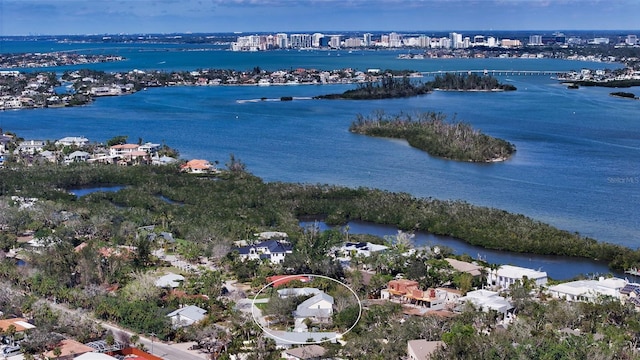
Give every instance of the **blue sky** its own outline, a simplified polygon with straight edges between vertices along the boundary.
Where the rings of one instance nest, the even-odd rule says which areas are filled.
[[[267,32],[381,30],[388,31],[543,30],[640,30],[640,0],[0,0],[0,35],[57,34],[177,33],[190,32]]]

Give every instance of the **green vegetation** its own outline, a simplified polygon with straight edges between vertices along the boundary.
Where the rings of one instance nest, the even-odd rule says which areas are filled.
[[[412,115],[404,113],[389,116],[381,112],[377,112],[367,118],[359,114],[356,120],[350,125],[349,131],[364,135],[405,139],[412,146],[425,151],[431,155],[460,161],[483,162],[488,162],[508,159],[515,151],[515,146],[505,140],[494,138],[475,130],[468,124],[459,122],[455,123],[446,123],[446,116],[440,113],[429,112]]]
[[[436,75],[434,79],[429,85],[435,89],[462,91],[512,91],[516,90],[516,87],[510,84],[500,84],[496,78],[487,75],[481,76],[474,73],[464,74],[445,73],[444,75]]]
[[[634,79],[630,79],[628,80],[621,80],[599,81],[572,81],[581,86],[594,86],[598,87],[619,88],[627,88],[631,87],[640,86],[640,80]]]
[[[638,99],[637,98],[634,93],[624,92],[613,92],[609,94],[612,96],[621,97],[625,98],[636,99]]]
[[[344,224],[349,221],[359,220],[392,225],[404,230],[423,231],[460,238],[473,245],[518,252],[582,257],[609,261],[614,269],[624,269],[639,265],[640,252],[617,245],[601,242],[559,229],[524,216],[497,209],[475,206],[462,201],[444,201],[433,199],[418,199],[404,193],[396,193],[364,188],[351,189],[337,186],[266,183],[241,169],[221,174],[218,181],[180,174],[176,167],[143,167],[94,166],[80,164],[66,167],[53,166],[25,167],[0,170],[0,189],[2,196],[18,195],[38,198],[48,210],[35,213],[9,205],[2,212],[0,220],[8,233],[17,234],[27,229],[38,231],[56,230],[55,234],[75,246],[86,234],[98,241],[107,241],[121,244],[131,241],[132,228],[155,223],[161,224],[176,237],[190,240],[207,255],[225,256],[230,241],[247,238],[257,231],[275,229],[289,233],[295,248],[310,256],[323,253],[337,241],[336,237],[306,234],[298,227],[298,218],[304,216],[323,216],[328,224]],[[63,189],[98,184],[118,184],[127,186],[118,192],[96,193],[77,199]],[[57,219],[60,209],[82,214],[83,222],[91,219],[92,225],[75,229]],[[323,266],[310,263],[309,257],[301,256],[299,266]],[[159,195],[180,202],[180,206],[160,200]]]
[[[379,83],[370,83],[358,84],[357,88],[352,90],[348,90],[341,94],[331,94],[314,97],[320,99],[340,99],[363,100],[394,98],[411,97],[425,94],[431,91],[430,85],[413,82],[405,76],[400,79],[395,78],[391,76],[384,76]]]
[[[493,77],[488,75],[482,76],[473,73],[469,74],[459,74],[447,73],[443,75],[437,75],[433,81],[424,83],[413,81],[407,76],[405,71],[403,78],[394,77],[390,74],[382,77],[380,83],[373,83],[369,82],[358,85],[356,89],[348,90],[341,94],[332,94],[317,96],[314,98],[321,99],[333,99],[366,100],[409,97],[427,94],[434,89],[462,91],[507,91],[516,90],[515,86],[508,84],[501,84]]]

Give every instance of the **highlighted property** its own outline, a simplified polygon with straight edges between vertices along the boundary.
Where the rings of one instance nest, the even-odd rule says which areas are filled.
[[[252,319],[263,331],[267,337],[272,338],[278,345],[335,343],[356,326],[362,315],[362,303],[354,290],[344,283],[336,279],[322,275],[308,274],[297,274],[272,277],[269,278],[270,282],[258,291],[251,302]],[[326,284],[326,280],[333,282],[334,294],[336,298],[317,288],[309,287],[288,288],[284,287],[276,291],[270,300],[261,295],[270,287],[283,286],[295,280],[313,287],[314,282],[319,282],[324,279],[324,288],[332,284]],[[317,331],[322,328],[335,327],[333,319],[339,319],[341,323],[349,322],[341,328],[349,327],[344,332],[324,331]],[[278,302],[270,305],[271,309],[281,310],[280,314],[263,316],[259,307],[265,308],[271,300]],[[291,314],[285,313],[292,309]]]

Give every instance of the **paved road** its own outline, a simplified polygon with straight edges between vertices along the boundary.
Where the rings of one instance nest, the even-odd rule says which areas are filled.
[[[191,351],[186,349],[193,343],[179,344],[167,344],[160,342],[155,338],[148,335],[139,335],[140,341],[149,352],[166,360],[200,360],[207,359],[207,355],[196,351]],[[50,306],[64,313],[73,314],[82,318],[97,322],[103,327],[108,330],[110,330],[115,334],[119,332],[125,333],[131,336],[135,334],[134,332],[124,329],[113,324],[107,323],[96,319],[90,314],[76,310],[70,309],[63,305],[49,302]]]

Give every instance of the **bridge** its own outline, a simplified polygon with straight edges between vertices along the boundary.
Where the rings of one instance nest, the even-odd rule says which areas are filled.
[[[473,73],[475,74],[486,75],[498,76],[507,75],[517,76],[538,75],[557,75],[566,73],[568,72],[565,70],[560,71],[548,70],[494,70],[482,69],[484,70],[464,70],[440,71],[420,72],[423,76],[427,76],[442,75],[447,73],[460,74],[465,74],[469,75]]]

